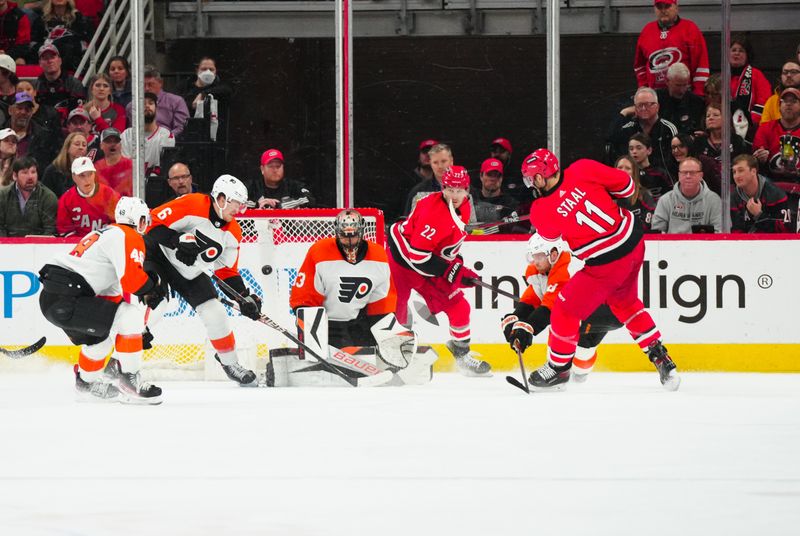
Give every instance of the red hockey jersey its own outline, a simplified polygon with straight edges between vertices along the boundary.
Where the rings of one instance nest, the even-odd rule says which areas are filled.
[[[663,31],[655,20],[645,25],[639,36],[636,47],[634,69],[639,87],[646,86],[656,89],[666,87],[666,76],[668,68],[673,64],[679,62],[684,63],[689,69],[694,93],[702,96],[704,92],[704,85],[710,75],[707,46],[704,37],[694,22],[686,19],[678,19],[675,25]]]
[[[66,191],[59,200],[56,225],[58,233],[63,235],[70,234],[76,234],[82,236],[92,231],[97,230],[114,221],[114,211],[120,196],[116,191],[101,183],[97,183],[97,188],[92,196],[85,197],[80,194],[75,186]]]
[[[451,204],[445,200],[442,192],[434,192],[419,200],[407,219],[396,223],[390,229],[389,244],[393,257],[398,263],[423,275],[432,276],[442,276],[450,261],[454,260],[467,234],[464,229],[470,217],[470,203],[466,199],[458,210],[454,210]]]
[[[618,170],[589,159],[582,159],[569,166],[563,173],[560,181],[554,188],[532,203],[530,220],[542,238],[554,240],[560,236],[567,241],[574,255],[588,264],[604,264],[623,256],[632,250],[641,240],[642,232],[632,213],[616,204],[613,198],[628,198],[634,193],[634,182],[624,171]]]

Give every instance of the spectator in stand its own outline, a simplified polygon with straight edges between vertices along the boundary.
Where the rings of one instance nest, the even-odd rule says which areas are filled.
[[[791,59],[783,64],[781,72],[780,82],[777,86],[774,92],[767,100],[764,106],[764,110],[761,117],[761,124],[781,118],[780,107],[780,95],[784,89],[791,87],[800,89],[800,60]]]
[[[18,92],[15,97],[16,103],[9,109],[11,117],[9,124],[16,134],[18,141],[17,156],[31,156],[38,162],[47,163],[54,159],[62,143],[60,134],[44,128],[31,120],[33,113],[33,103],[30,95],[24,92]]]
[[[652,220],[652,230],[673,234],[700,232],[708,232],[713,226],[713,232],[720,233],[722,221],[721,214],[721,200],[719,196],[708,188],[703,180],[702,166],[699,160],[689,156],[680,165],[678,182],[671,191],[666,193],[658,200]]]
[[[197,107],[202,105],[206,98],[211,95],[221,104],[228,102],[232,92],[231,88],[227,85],[223,83],[217,73],[217,69],[215,60],[205,55],[198,63],[196,71],[196,76],[188,81],[187,85],[182,93],[185,102],[193,117],[197,117]],[[221,123],[228,117],[219,117]],[[219,107],[224,110],[224,105]]]
[[[429,150],[429,160],[434,176],[430,179],[424,180],[411,189],[406,198],[404,213],[407,216],[412,211],[418,200],[432,192],[441,191],[441,178],[443,174],[454,162],[451,149],[448,145],[441,143],[431,147]]]
[[[91,22],[93,28],[96,29],[102,17],[105,7],[106,0],[75,0],[75,8],[81,13]]]
[[[36,89],[40,103],[49,105],[57,108],[63,108],[70,110],[78,106],[79,102],[85,100],[86,94],[83,85],[75,78],[67,74],[62,68],[62,59],[58,48],[48,43],[39,48],[39,64],[43,72],[36,80]]]
[[[504,167],[503,184],[503,188],[506,193],[516,198],[518,204],[522,200],[527,201],[530,197],[528,188],[523,184],[521,175],[518,175],[512,172],[514,168],[510,166],[512,151],[512,146],[510,140],[500,137],[495,139],[490,143],[489,152],[489,158],[493,158],[502,162]]]
[[[259,209],[280,208],[295,208],[314,204],[313,196],[303,183],[285,178],[284,159],[282,152],[277,149],[268,149],[262,155],[260,161],[261,180],[255,180],[249,192],[248,198],[255,203]]]
[[[670,146],[671,139],[678,133],[675,125],[659,116],[659,110],[658,98],[655,90],[645,87],[640,87],[636,92],[633,99],[634,103],[633,109],[634,117],[631,118],[621,113],[613,122],[606,146],[607,158],[609,163],[615,162],[618,157],[628,153],[628,144],[632,135],[638,132],[643,132],[649,135],[652,141],[653,149],[650,159],[652,164],[662,169],[667,169],[667,164],[671,155]],[[630,107],[623,110],[624,113],[630,113]],[[674,178],[670,178],[674,183]]]
[[[640,170],[635,160],[630,156],[625,155],[618,158],[614,165],[615,168],[626,172],[632,179],[635,187],[633,195],[627,198],[622,198],[615,200],[618,205],[631,211],[636,218],[644,232],[650,232],[651,228],[652,215],[655,209],[656,203],[647,189],[643,188],[640,182]]]
[[[99,73],[92,78],[88,85],[88,94],[90,98],[83,106],[88,113],[93,122],[93,132],[98,135],[108,128],[113,128],[121,132],[127,127],[126,122],[126,113],[124,108],[118,104],[111,101],[111,81],[109,77],[103,73]]]
[[[15,103],[16,86],[18,79],[16,75],[16,64],[11,56],[4,54],[0,54],[0,125],[5,125],[9,119],[8,108]]]
[[[71,72],[76,70],[82,58],[84,50],[91,40],[94,30],[92,22],[76,9],[75,0],[43,0],[39,19],[34,23],[31,34],[31,40],[38,45],[52,44],[57,48],[62,59],[64,69]]]
[[[653,151],[652,146],[652,142],[649,136],[643,132],[639,132],[630,137],[628,154],[637,165],[639,172],[639,184],[648,191],[655,202],[665,193],[671,190],[674,185],[674,183],[666,171],[651,164],[649,158]]]
[[[112,98],[114,102],[126,109],[132,99],[130,66],[126,58],[122,56],[114,56],[109,62],[107,69],[107,73],[112,83]]]
[[[781,118],[761,125],[756,134],[753,145],[754,149],[753,153],[769,176],[774,180],[793,182],[800,182],[800,89],[794,88],[787,88],[782,91],[780,98],[780,104]]]
[[[5,0],[0,0],[0,53],[11,56],[15,61],[19,59],[24,63],[25,59],[29,57],[30,53],[31,35],[31,27],[29,18],[16,3]]]
[[[164,200],[164,202],[181,196],[190,193],[197,192],[196,186],[193,183],[192,175],[187,165],[178,161],[168,170],[168,183],[170,190],[169,198]]]
[[[720,186],[719,182],[713,182],[717,163],[716,159],[711,158],[704,156],[699,156],[693,152],[694,138],[688,134],[680,134],[672,139],[671,144],[672,158],[669,165],[670,176],[677,177],[680,163],[687,157],[694,157],[701,161],[704,174],[704,180],[706,180],[706,184],[713,191],[719,195],[720,193]],[[705,179],[710,177],[711,181]]]
[[[721,110],[713,105],[709,105],[706,110],[705,123],[705,129],[702,134],[695,137],[692,152],[699,157],[704,157],[711,165],[712,176],[707,177],[706,181],[713,191],[719,191],[721,182],[721,164],[722,120]],[[731,157],[752,152],[747,142],[732,129],[730,134],[731,148]]]
[[[0,129],[0,187],[4,187],[9,185],[13,182],[12,169],[13,162],[16,158],[17,140],[16,133],[10,128]]]
[[[133,186],[133,160],[122,155],[121,136],[120,132],[113,127],[104,130],[100,137],[104,158],[95,162],[98,181],[110,187],[122,196],[132,196]]]
[[[26,156],[16,159],[12,165],[13,184],[0,189],[0,237],[20,237],[30,235],[56,235],[56,218],[58,201],[54,193],[39,183],[38,179],[37,164],[34,158]]]
[[[31,120],[43,128],[52,130],[58,132],[61,128],[61,117],[52,106],[39,103],[37,97],[37,93],[32,83],[27,80],[20,80],[16,86],[16,92],[24,92],[31,96],[33,107],[33,114]]]
[[[702,96],[705,83],[710,73],[707,47],[704,37],[694,22],[679,17],[678,0],[655,0],[654,4],[656,20],[645,25],[637,41],[634,63],[634,70],[639,88],[645,86],[655,89],[667,87],[667,70],[674,62],[681,61],[689,68],[694,93]]]
[[[71,163],[71,174],[74,185],[58,200],[57,231],[59,235],[66,236],[72,235],[83,236],[94,230],[100,229],[106,225],[115,221],[114,216],[115,207],[120,198],[120,194],[96,180],[96,171],[92,161],[87,157],[79,157]]]
[[[667,86],[657,90],[660,117],[674,124],[680,133],[690,133],[701,129],[705,107],[704,99],[691,91],[690,73],[685,64],[678,62],[672,64],[667,71]],[[630,110],[623,111],[623,115],[632,116],[635,111],[632,106]]]
[[[732,232],[758,233],[781,233],[790,232],[791,217],[787,194],[768,179],[758,174],[758,161],[753,155],[743,154],[734,158],[732,166],[733,178],[736,185],[735,192],[731,199],[731,210]]]
[[[489,147],[489,158],[496,159],[503,163],[503,167],[508,167],[513,150],[510,141],[505,138],[500,137],[492,140]]]
[[[437,140],[431,139],[426,139],[421,142],[419,146],[418,158],[418,162],[413,172],[416,179],[415,184],[425,180],[429,180],[433,178],[433,173],[430,162],[429,152],[431,148],[439,143]]]
[[[514,214],[519,204],[515,198],[502,191],[504,166],[500,160],[493,158],[489,158],[482,163],[479,176],[481,185],[481,189],[471,188],[472,201],[475,211],[475,218],[477,223],[490,223],[499,221]]]
[[[157,124],[167,129],[176,138],[180,136],[184,129],[189,116],[187,105],[181,97],[163,90],[163,81],[159,72],[153,65],[145,65],[144,70],[144,77],[145,91],[155,95],[157,100],[157,105],[156,120]],[[126,109],[127,112],[128,124],[132,124],[131,119],[131,104],[129,103]]]
[[[731,72],[730,87],[731,99],[738,102],[738,107],[749,111],[752,123],[756,125],[760,123],[764,105],[772,92],[771,85],[760,69],[751,66],[754,59],[753,49],[747,37],[741,34],[732,36],[729,57]]]
[[[78,132],[84,134],[87,140],[87,151],[86,155],[95,161],[103,157],[102,151],[100,148],[100,139],[92,131],[90,118],[88,113],[83,107],[77,107],[69,113],[66,124],[67,130],[67,134]]]
[[[737,100],[730,100],[731,120],[734,130],[740,137],[748,142],[753,139],[757,125],[752,122],[750,112],[745,108],[743,108]],[[711,106],[721,111],[722,95],[722,85],[720,73],[715,73],[710,76],[705,86],[706,96],[705,94],[706,107]],[[699,130],[694,133],[694,137],[701,137],[705,136],[704,130]]]
[[[60,151],[53,161],[45,170],[42,179],[42,184],[47,187],[59,198],[63,197],[66,191],[70,189],[73,185],[71,170],[72,162],[81,157],[86,156],[87,152],[87,141],[85,135],[79,132],[68,134]]]
[[[175,147],[175,138],[169,130],[156,122],[157,98],[155,94],[147,92],[144,97],[144,118],[145,146],[144,150],[145,166],[145,177],[158,176],[162,174],[161,166],[163,154],[166,149]],[[133,150],[133,137],[136,135],[131,127],[122,132],[121,140],[123,157],[132,158]]]

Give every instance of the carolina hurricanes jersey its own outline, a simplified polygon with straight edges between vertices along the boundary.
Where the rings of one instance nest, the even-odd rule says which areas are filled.
[[[102,229],[90,232],[80,241],[70,253],[57,256],[49,263],[68,269],[81,275],[89,284],[98,296],[108,297],[115,301],[121,301],[123,293],[136,293],[149,279],[143,268],[145,253],[145,246],[142,236],[132,227],[116,224],[112,224]]]
[[[182,196],[157,207],[151,211],[153,223],[147,232],[158,226],[166,226],[179,233],[195,235],[197,244],[203,249],[193,265],[189,266],[177,260],[174,249],[161,245],[161,249],[166,257],[181,275],[187,279],[193,279],[208,269],[215,270],[216,274],[222,279],[238,275],[239,244],[242,237],[241,227],[235,219],[228,223],[212,222],[209,218],[212,200],[209,195],[200,193],[190,193]]]
[[[59,200],[58,205],[56,228],[59,234],[75,233],[80,236],[84,235],[114,221],[114,213],[117,202],[121,197],[118,193],[104,184],[97,182],[97,187],[93,195],[86,197],[80,194],[75,186],[66,191]]]
[[[634,69],[638,86],[646,86],[656,89],[666,87],[666,76],[668,68],[673,64],[679,62],[684,63],[689,69],[694,93],[703,96],[704,86],[710,74],[707,46],[704,37],[694,22],[686,19],[679,19],[672,27],[662,30],[656,21],[649,22],[642,30],[637,41],[634,64]]]
[[[327,238],[319,241],[311,246],[298,273],[291,291],[290,304],[292,309],[304,306],[323,306],[330,320],[337,321],[349,321],[357,318],[361,310],[365,308],[368,315],[384,315],[395,311],[396,303],[396,292],[390,276],[390,271],[385,250],[375,243],[366,241],[366,253],[354,265],[346,261],[336,242],[336,238]]]
[[[623,171],[609,167],[592,160],[582,159],[568,167],[555,187],[533,202],[531,209],[531,222],[543,238],[553,240],[561,236],[566,240],[575,256],[589,264],[604,264],[623,256],[632,250],[642,238],[642,232],[631,212],[618,206],[611,197],[625,198],[634,194],[634,181]]]
[[[533,264],[529,264],[526,270],[525,279],[529,286],[526,288],[521,297],[521,301],[536,308],[544,306],[552,310],[556,296],[561,288],[569,281],[570,277],[569,267],[571,260],[571,253],[564,251],[559,256],[555,263],[552,266],[548,274],[541,274]]]
[[[800,126],[790,129],[783,128],[780,118],[760,125],[756,132],[753,144],[754,149],[766,148],[769,152],[768,165],[771,177],[776,180],[782,180],[797,181],[800,176]]]
[[[407,219],[393,224],[390,229],[390,248],[395,259],[398,263],[423,275],[432,276],[439,276],[443,274],[447,264],[455,258],[466,236],[465,227],[470,217],[470,205],[466,200],[458,210],[453,209],[451,204],[445,200],[442,192],[434,192],[419,200]],[[448,262],[435,262],[439,259],[443,259]]]
[[[144,157],[145,155],[145,172],[148,176],[151,173],[160,174],[161,155],[164,148],[170,148],[175,147],[175,139],[171,131],[162,126],[158,126],[156,130],[145,138]],[[134,133],[132,128],[127,128],[121,135],[121,148],[123,156],[128,158],[132,158],[133,148],[133,139]]]

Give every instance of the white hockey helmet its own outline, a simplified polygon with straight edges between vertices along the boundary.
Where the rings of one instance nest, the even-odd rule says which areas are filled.
[[[531,236],[528,242],[527,247],[526,259],[529,264],[533,262],[534,254],[541,253],[547,256],[555,249],[558,256],[560,256],[561,252],[568,249],[567,244],[560,238],[554,241],[546,240],[536,233]]]
[[[119,224],[131,225],[142,235],[151,223],[151,215],[150,210],[146,204],[142,199],[135,197],[129,197],[125,196],[120,198],[115,208],[115,222]]]
[[[247,189],[241,181],[232,175],[224,174],[217,178],[214,183],[210,193],[216,204],[219,195],[225,195],[226,201],[236,201],[244,205],[246,204],[248,197]]]

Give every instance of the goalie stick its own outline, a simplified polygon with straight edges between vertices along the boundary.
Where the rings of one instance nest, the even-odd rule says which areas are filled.
[[[519,347],[519,344],[515,341],[514,349],[518,357],[523,380],[524,384],[519,382],[517,379],[511,376],[506,376],[507,382],[516,387],[530,394],[530,390],[528,384],[527,377],[524,365],[522,354]]]
[[[347,375],[306,345],[290,332],[262,313],[258,321],[279,332],[295,344],[302,348],[319,362],[320,366],[329,372],[338,376],[354,387],[368,387],[380,385],[389,382],[392,378],[392,372],[384,371],[369,375],[365,368],[361,371],[368,375],[358,378],[353,378]],[[227,305],[239,310],[239,305],[245,300],[240,294],[212,272],[210,276],[217,285],[236,301],[236,304],[224,299],[220,300]],[[345,367],[352,368],[355,361],[366,363],[340,350],[331,354],[332,359],[342,362]]]
[[[35,353],[43,347],[46,342],[46,337],[43,337],[33,344],[27,347],[16,350],[8,350],[4,348],[0,347],[0,353],[5,355],[12,359],[17,359],[26,357]]]

